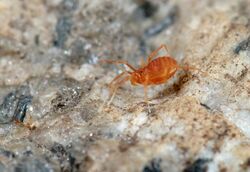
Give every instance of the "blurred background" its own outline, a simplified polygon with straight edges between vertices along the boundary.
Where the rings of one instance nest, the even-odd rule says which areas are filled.
[[[178,172],[249,171],[250,161],[250,144],[248,140],[250,136],[250,76],[249,72],[250,62],[250,0],[244,0],[137,0],[31,0],[0,0],[0,7],[0,171],[30,172],[69,171],[146,172]],[[150,88],[149,93],[152,104],[149,112],[143,103],[143,89],[139,87],[132,87],[127,83],[119,89],[116,98],[107,111],[98,111],[108,97],[108,83],[121,71],[113,66],[98,63],[98,59],[121,59],[126,60],[135,67],[161,44],[166,44],[169,50],[167,54],[177,60],[179,64],[194,66],[210,74],[205,76],[196,71],[185,72],[181,71],[166,84]]]

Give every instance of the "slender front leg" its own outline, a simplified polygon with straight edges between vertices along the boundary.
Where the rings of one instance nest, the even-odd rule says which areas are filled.
[[[110,82],[108,86],[109,88],[109,95],[107,99],[107,100],[105,100],[101,106],[98,111],[101,112],[103,109],[106,103],[107,103],[108,107],[109,105],[112,101],[114,97],[119,86],[119,84],[118,83],[124,79],[125,78],[123,78],[126,73],[126,72],[127,71],[123,72],[118,75]],[[107,102],[108,101],[108,104]]]
[[[116,82],[117,82],[117,80],[121,78],[125,73],[126,75],[126,71],[124,72],[123,72],[116,76],[109,84],[109,89],[112,89],[112,85]]]
[[[136,71],[136,69],[126,61],[122,60],[112,60],[106,59],[102,59],[98,61],[101,62],[115,64],[123,64],[129,67],[132,71]]]
[[[116,92],[118,88],[117,86],[115,89],[114,87],[114,89],[111,96],[110,97],[109,95],[110,99],[107,104],[108,107],[112,102],[116,94]]]
[[[113,93],[108,103],[108,107],[110,104],[113,100],[113,99],[115,96],[117,89],[127,81],[129,80],[129,76],[127,76],[123,78],[122,79],[115,82],[115,84],[114,82],[112,86],[113,92]]]
[[[167,46],[164,44],[162,45],[151,53],[148,57],[147,59],[147,63],[150,63],[152,60],[163,47],[166,51],[167,53],[168,51]]]

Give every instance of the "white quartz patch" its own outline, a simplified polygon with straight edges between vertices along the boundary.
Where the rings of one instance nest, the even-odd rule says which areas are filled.
[[[87,64],[82,64],[80,67],[76,66],[65,66],[64,71],[66,74],[67,75],[72,78],[78,81],[83,81],[84,79],[93,77],[96,71],[95,67],[93,65]]]
[[[221,106],[222,111],[223,111],[225,116],[239,128],[241,129],[244,134],[248,137],[250,137],[250,109],[239,110],[237,111],[227,106]]]

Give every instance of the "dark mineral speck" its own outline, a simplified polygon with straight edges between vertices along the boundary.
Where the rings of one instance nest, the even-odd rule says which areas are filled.
[[[15,93],[12,92],[5,96],[5,97],[2,104],[0,106],[0,123],[7,123],[11,121],[12,121],[12,120],[14,116],[15,111],[17,104],[17,102]]]
[[[54,44],[55,46],[60,48],[64,48],[65,42],[66,41],[68,36],[70,33],[72,25],[73,24],[71,18],[67,16],[61,16],[63,17],[59,18],[56,26],[56,36],[54,42]]]
[[[143,15],[143,17],[147,18],[151,17],[156,13],[158,8],[157,7],[156,5],[152,4],[152,2],[150,1],[144,0],[141,0],[137,1],[138,5],[138,9],[137,7],[136,12]]]
[[[2,148],[0,148],[0,156],[4,156],[8,158],[15,158],[16,156],[14,152],[7,150],[6,150]]]
[[[190,165],[183,170],[183,172],[206,172],[207,170],[207,163],[211,160],[205,159],[198,159],[196,160]]]
[[[236,48],[234,49],[234,53],[238,54],[242,51],[246,51],[246,50],[250,51],[250,36],[245,40],[244,40],[238,44]]]
[[[160,159],[153,159],[143,168],[142,172],[162,172],[161,165],[160,165],[162,160]]]
[[[211,108],[207,105],[203,103],[200,103],[200,105],[209,110],[211,110]]]
[[[15,118],[19,121],[23,122],[26,115],[27,107],[31,102],[32,98],[32,96],[27,96],[24,95],[20,96],[17,106],[16,110],[15,111]]]
[[[55,35],[54,42],[54,46],[61,48],[65,48],[65,43],[70,35],[71,30],[72,26],[74,23],[72,19],[72,15],[73,15],[78,6],[78,0],[63,0],[59,6],[60,11],[55,29]]]
[[[78,169],[78,165],[76,164],[77,160],[76,157],[73,156],[69,148],[65,147],[59,143],[54,143],[50,150],[56,157],[59,162],[61,167],[61,171],[69,171],[73,172]]]
[[[50,148],[52,149],[50,149],[52,153],[56,155],[58,157],[62,157],[67,155],[67,153],[63,145],[62,145],[58,143],[54,143],[54,145]]]
[[[66,111],[71,108],[77,105],[79,102],[82,95],[82,91],[81,88],[75,87],[77,88],[72,88],[64,87],[66,88],[62,88],[57,94],[56,98],[54,98],[51,102],[51,103],[53,107],[54,111],[58,112],[62,112]]]
[[[2,104],[0,106],[0,123],[7,123],[11,121],[15,118],[15,120],[17,120],[21,122],[23,122],[24,119],[26,114],[27,106],[31,103],[32,97],[30,94],[28,86],[21,86],[21,87],[14,91],[7,94],[4,99]]]

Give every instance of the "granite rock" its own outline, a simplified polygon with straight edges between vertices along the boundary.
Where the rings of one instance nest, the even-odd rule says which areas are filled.
[[[0,5],[1,28],[0,33],[0,171],[46,171],[121,172],[173,172],[206,171],[210,172],[229,171],[237,172],[250,170],[250,60],[250,0],[206,0],[202,1],[194,0],[187,1],[183,0],[136,0],[130,1],[94,0],[90,1],[72,0],[11,0],[1,0]],[[143,88],[131,86],[129,82],[119,88],[112,102],[108,106],[109,90],[108,84],[122,70],[113,65],[98,63],[99,59],[122,59],[137,67],[154,49],[158,48],[162,44],[166,44],[168,48],[167,54],[176,59],[179,64],[193,66],[201,70],[178,71],[174,77],[164,84],[150,87],[148,91],[149,105],[145,104]],[[36,127],[31,129],[26,126],[31,125]],[[159,55],[167,53],[162,50]],[[17,119],[18,123],[13,122]]]

